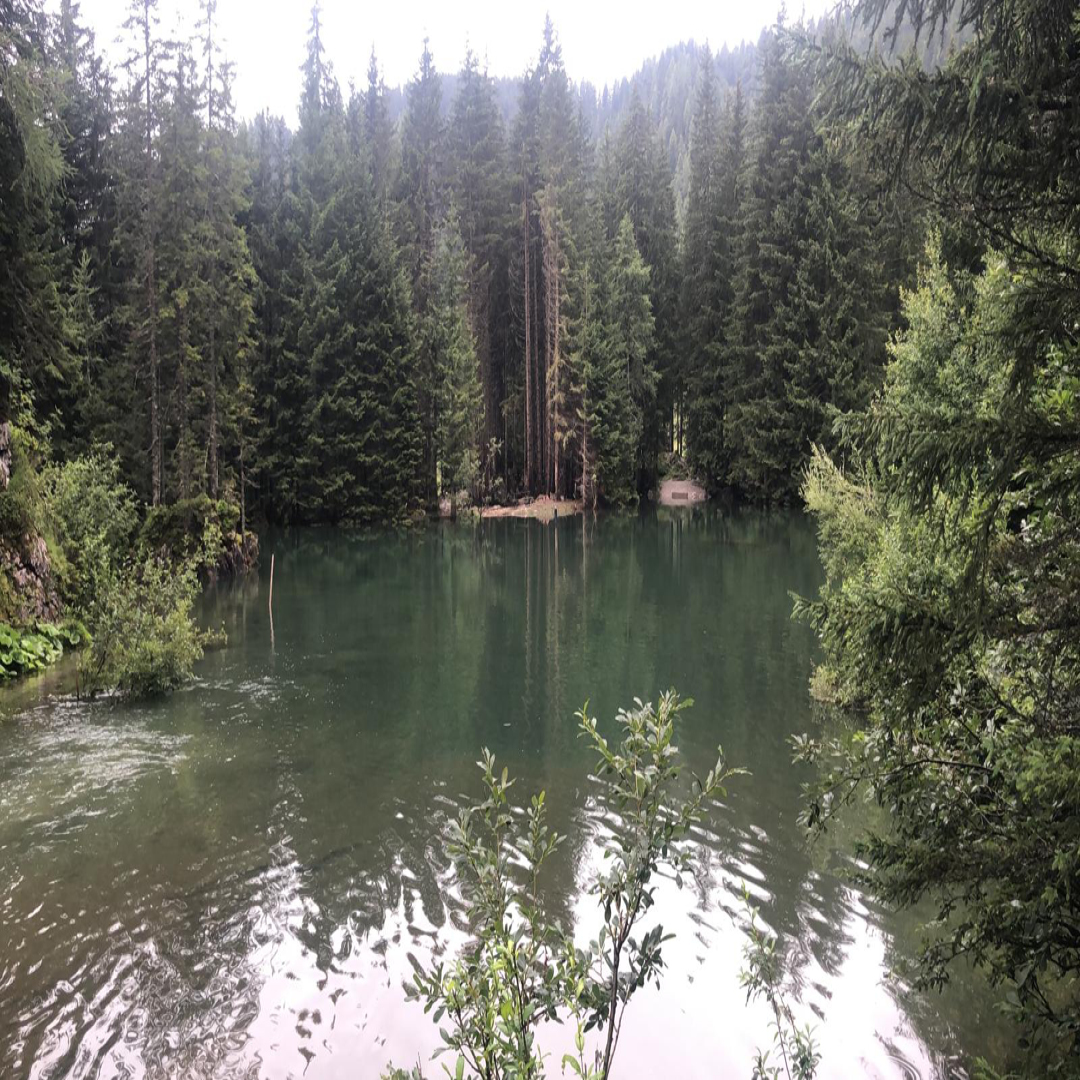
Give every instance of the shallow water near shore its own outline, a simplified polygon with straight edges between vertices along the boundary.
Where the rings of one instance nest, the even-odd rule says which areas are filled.
[[[546,788],[553,826],[568,836],[547,881],[549,903],[584,936],[596,925],[586,888],[596,864],[594,839],[609,824],[591,796],[589,751],[578,739],[574,713],[585,701],[611,733],[615,709],[673,686],[696,702],[680,721],[679,744],[690,767],[706,769],[721,742],[730,763],[750,769],[697,834],[702,856],[694,882],[661,884],[655,918],[671,933],[663,989],[645,991],[629,1006],[615,1076],[748,1077],[756,1047],[770,1045],[769,1014],[740,991],[745,883],[768,927],[782,935],[794,974],[796,1014],[815,1027],[823,1077],[944,1077],[962,1074],[977,1054],[997,1059],[1010,1043],[985,991],[965,977],[945,995],[917,996],[888,972],[918,947],[916,921],[885,914],[844,882],[855,821],[827,844],[808,847],[796,821],[805,772],[791,764],[789,737],[816,724],[806,690],[815,648],[811,631],[790,621],[791,593],[813,594],[821,578],[812,523],[798,513],[727,513],[698,506],[617,516],[449,523],[410,533],[309,530],[264,536],[261,574],[207,593],[200,615],[228,632],[228,647],[206,655],[194,685],[166,699],[132,705],[110,700],[81,703],[66,694],[64,669],[0,694],[0,1077],[377,1077],[384,1064],[425,1062],[439,1043],[437,1031],[402,991],[413,961],[451,952],[465,940],[458,892],[446,853],[445,824],[478,789],[475,761],[487,745],[518,779],[518,797]],[[556,1077],[567,1033],[557,1028],[542,1035]],[[275,557],[272,619],[266,603],[271,552]]]

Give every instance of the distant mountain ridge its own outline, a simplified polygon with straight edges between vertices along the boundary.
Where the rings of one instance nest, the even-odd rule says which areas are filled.
[[[606,130],[616,131],[636,92],[657,124],[671,164],[677,206],[681,214],[685,201],[689,175],[688,147],[695,81],[703,46],[691,40],[678,43],[647,59],[633,74],[599,90],[587,79],[574,83],[581,110],[593,140],[599,142]],[[745,92],[752,96],[756,78],[758,44],[744,42],[734,48],[722,47],[714,56],[714,68],[720,86],[731,89],[741,80]],[[522,77],[493,76],[496,98],[504,121],[509,127],[517,113]],[[456,72],[441,72],[443,115],[448,118],[461,76]],[[391,120],[397,124],[405,110],[407,85],[385,90]]]

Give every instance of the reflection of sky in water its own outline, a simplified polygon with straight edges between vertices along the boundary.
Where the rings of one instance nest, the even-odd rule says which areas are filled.
[[[673,681],[698,699],[679,738],[690,764],[707,763],[721,737],[731,762],[752,768],[696,837],[702,852],[696,878],[660,883],[655,917],[671,932],[663,991],[643,990],[626,1014],[616,1072],[625,1077],[749,1075],[754,1049],[771,1043],[767,1005],[746,1002],[737,977],[743,964],[743,884],[791,950],[798,1021],[814,1025],[825,1077],[951,1076],[962,1049],[986,1052],[982,997],[912,997],[883,976],[915,944],[910,924],[885,919],[837,880],[831,854],[807,852],[794,821],[801,778],[790,766],[786,737],[810,723],[804,693],[813,642],[787,619],[787,589],[812,590],[818,573],[811,537],[800,520],[752,517],[723,522],[700,515],[547,527],[512,521],[478,535],[454,530],[362,541],[324,533],[277,545],[273,650],[257,581],[210,598],[206,615],[229,630],[230,647],[204,661],[197,687],[147,706],[46,700],[29,684],[0,704],[26,714],[0,727],[0,1075],[19,1077],[370,1077],[388,1062],[408,1066],[437,1048],[438,1032],[402,992],[413,961],[451,954],[466,941],[458,894],[445,851],[444,823],[478,787],[474,758],[488,744],[519,779],[517,798],[546,787],[553,826],[570,838],[552,865],[548,900],[587,939],[599,925],[586,886],[597,865],[596,835],[607,826],[586,778],[591,757],[575,736],[571,713],[588,694],[602,720],[619,704]],[[555,1074],[571,1033],[557,1026],[541,1035]]]

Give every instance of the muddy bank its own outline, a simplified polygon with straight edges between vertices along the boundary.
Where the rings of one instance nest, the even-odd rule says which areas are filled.
[[[541,496],[531,501],[509,506],[484,507],[482,511],[483,518],[500,518],[504,517],[533,518],[544,521],[551,521],[557,516],[571,516],[583,513],[583,503],[579,500],[555,499],[545,496]]]

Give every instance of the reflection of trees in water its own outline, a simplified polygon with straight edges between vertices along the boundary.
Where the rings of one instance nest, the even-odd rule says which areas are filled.
[[[810,726],[806,687],[814,646],[808,629],[791,624],[788,588],[812,595],[820,576],[812,528],[791,514],[723,513],[699,507],[543,523],[508,519],[466,525],[449,523],[397,535],[312,530],[266,537],[263,552],[275,551],[275,649],[268,651],[267,574],[215,589],[206,599],[206,621],[227,624],[231,648],[206,657],[198,690],[174,696],[155,722],[188,739],[177,767],[131,788],[118,833],[132,844],[120,861],[138,873],[102,889],[102,911],[124,913],[124,933],[141,933],[140,982],[130,1008],[152,1007],[134,1042],[147,1055],[177,1054],[169,1039],[212,1033],[242,1063],[274,1038],[316,1054],[317,1024],[300,1012],[340,1010],[335,1038],[369,1052],[380,1026],[400,1018],[408,952],[423,956],[462,943],[467,933],[444,841],[446,821],[480,791],[475,759],[486,744],[518,779],[517,801],[546,788],[551,826],[569,838],[551,867],[546,901],[563,924],[572,927],[606,809],[591,802],[590,755],[578,739],[573,713],[586,700],[610,736],[616,708],[673,685],[698,703],[683,719],[678,741],[691,769],[708,767],[722,741],[729,760],[754,774],[731,784],[729,804],[704,826],[698,874],[673,901],[678,935],[692,937],[690,962],[709,964],[742,916],[741,881],[751,883],[767,925],[785,939],[806,1002],[830,1015],[823,976],[837,976],[857,941],[858,915],[827,851],[807,848],[796,822],[801,774],[791,763],[787,737]],[[960,1015],[961,996],[930,1000],[900,994],[901,1007],[927,1043],[950,1047],[953,1033],[977,1030]],[[887,919],[889,956],[913,952],[915,934]],[[122,941],[81,991],[88,1001],[124,951]],[[90,842],[79,858],[116,859]],[[64,978],[46,963],[41,978]]]
[[[368,759],[351,779],[339,745],[340,724],[298,735],[292,769],[304,813],[290,828],[298,851],[312,853],[296,884],[317,912],[296,934],[327,970],[359,939],[385,949],[384,928],[402,911],[410,948],[433,949],[451,925],[465,933],[442,837],[446,822],[479,788],[472,762],[480,746],[488,744],[519,779],[518,798],[547,788],[552,827],[570,837],[552,868],[548,899],[554,914],[570,927],[603,810],[588,809],[587,757],[577,739],[573,713],[588,696],[604,724],[611,725],[615,707],[673,684],[698,700],[679,738],[691,766],[708,760],[721,740],[732,762],[748,767],[754,776],[734,784],[729,805],[706,829],[690,917],[702,946],[743,919],[740,882],[750,882],[766,924],[783,938],[799,994],[819,1013],[828,1011],[827,991],[814,972],[837,976],[853,943],[846,927],[853,914],[846,890],[818,853],[807,849],[796,823],[800,796],[786,738],[809,724],[805,690],[814,644],[805,629],[791,624],[787,588],[812,594],[820,575],[812,529],[789,514],[722,514],[698,508],[547,523],[501,519],[470,527],[448,524],[402,537],[305,536],[279,558],[274,601],[279,621],[306,643],[333,641],[337,669],[356,620],[381,620],[390,639],[380,644],[384,670],[363,663],[343,700],[323,703],[354,719]],[[289,579],[311,594],[354,592],[356,607],[294,605]],[[903,1006],[931,1042],[947,1039],[904,1000]],[[337,836],[333,819],[362,824],[362,839]],[[347,700],[366,695],[378,715]]]
[[[983,976],[961,961],[953,967],[951,983],[940,992],[916,992],[907,977],[907,966],[920,950],[925,937],[924,924],[937,916],[930,904],[899,911],[885,907],[852,883],[859,869],[853,855],[857,844],[870,831],[889,829],[888,811],[875,804],[857,799],[832,821],[829,832],[816,840],[810,850],[815,878],[831,884],[838,895],[833,920],[862,919],[881,936],[885,957],[884,987],[930,1057],[939,1076],[966,1076],[974,1070],[976,1056],[985,1058],[995,1067],[1006,1068],[1017,1045],[1017,1030],[998,1010],[1000,995],[989,986]],[[824,739],[844,737],[858,724],[857,719],[837,709],[817,704],[803,727]]]

